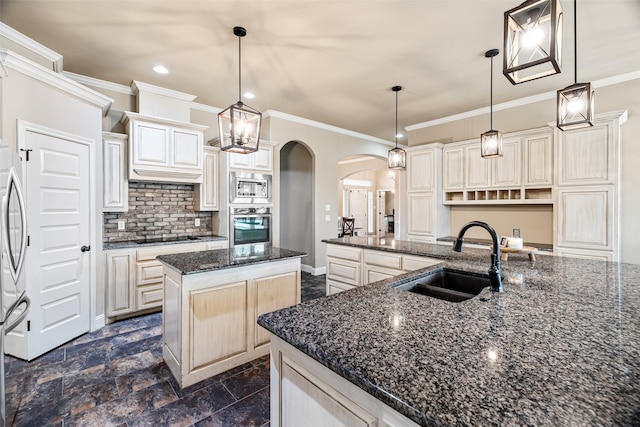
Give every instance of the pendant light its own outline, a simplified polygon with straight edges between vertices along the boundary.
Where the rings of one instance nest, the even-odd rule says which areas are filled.
[[[406,166],[406,152],[402,148],[398,148],[398,92],[402,90],[402,86],[393,86],[392,89],[396,94],[395,99],[395,148],[388,151],[388,167],[391,169],[404,169]]]
[[[485,57],[491,58],[490,91],[490,130],[481,134],[481,157],[486,158],[501,157],[503,154],[503,149],[502,136],[500,132],[493,129],[492,122],[492,114],[493,70],[493,58],[499,54],[499,49],[492,49],[485,52]]]
[[[560,73],[561,61],[562,23],[563,14],[559,0],[528,0],[517,7],[504,13],[504,32],[503,73],[512,84],[516,84]]]
[[[239,79],[238,102],[230,106],[218,114],[219,136],[220,140],[221,150],[226,151],[244,154],[258,151],[262,114],[242,102],[241,79],[241,41],[242,37],[246,36],[246,29],[242,27],[233,27],[233,34],[238,37],[239,66],[238,71]]]
[[[591,83],[577,83],[577,1],[574,0],[574,56],[575,60],[574,75],[574,84],[557,91],[557,127],[563,131],[569,129],[574,129],[593,126],[594,114],[594,92],[591,87]]]

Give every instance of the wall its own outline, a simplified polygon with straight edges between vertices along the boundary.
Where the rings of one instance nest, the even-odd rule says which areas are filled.
[[[147,236],[168,238],[188,236],[207,236],[212,234],[211,212],[198,212],[193,209],[193,194],[194,186],[189,184],[162,184],[135,182],[129,182],[129,211],[122,213],[104,213],[103,218],[104,231],[103,236],[104,242],[141,241]],[[121,231],[117,229],[118,220],[124,220],[126,229]],[[200,226],[195,227],[195,218],[200,219]]]
[[[637,79],[596,89],[595,104],[596,114],[614,111],[628,110],[628,121],[622,128],[621,195],[620,207],[621,213],[621,261],[640,264],[640,241],[637,237],[640,233],[640,221],[637,221],[637,213],[640,209],[640,175],[637,171],[637,166],[640,162],[640,145],[637,140],[640,135],[640,83]],[[493,119],[494,127],[503,132],[508,132],[539,127],[555,121],[555,98],[514,108],[494,112]],[[411,146],[437,141],[445,143],[475,138],[487,129],[489,119],[487,115],[483,115],[416,130],[409,132],[409,142]],[[514,212],[506,208],[503,212],[495,212],[490,224],[499,224],[512,222],[510,217]],[[532,222],[542,224],[548,221],[548,212],[537,212],[533,208],[529,218]],[[453,227],[460,222],[460,211],[452,209],[451,223],[452,233],[458,231]],[[477,212],[480,216],[485,209],[478,207]]]
[[[280,202],[279,206],[280,216],[280,246],[289,249],[305,252],[308,256],[301,258],[301,264],[311,266],[314,258],[313,231],[314,220],[313,211],[313,158],[304,145],[296,142],[289,142],[283,146],[280,152]]]

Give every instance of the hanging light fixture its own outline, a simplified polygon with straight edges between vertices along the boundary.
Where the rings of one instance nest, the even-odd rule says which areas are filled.
[[[594,114],[594,92],[591,87],[591,83],[577,83],[577,1],[574,0],[574,56],[575,60],[574,77],[574,84],[557,91],[557,127],[562,130],[572,129],[593,126]]]
[[[512,84],[516,84],[555,74],[560,73],[561,61],[562,21],[563,14],[559,0],[528,0],[517,7],[504,13],[504,36],[503,73]]]
[[[246,29],[242,27],[233,27],[233,34],[238,37],[239,47],[239,64],[238,71],[239,79],[238,102],[230,106],[218,114],[219,135],[220,139],[221,150],[226,151],[244,154],[258,151],[262,114],[242,102],[241,77],[241,41],[242,37],[246,36]]]
[[[391,169],[404,169],[406,166],[406,152],[402,148],[398,148],[398,92],[402,90],[402,86],[395,86],[391,88],[396,94],[395,100],[396,104],[395,111],[395,148],[388,151],[388,167]]]
[[[492,122],[492,105],[493,103],[492,99],[493,85],[493,58],[499,54],[499,49],[492,49],[485,52],[485,57],[491,58],[490,91],[490,130],[481,134],[481,157],[486,158],[501,157],[503,154],[503,149],[502,136],[500,132],[493,129]]]

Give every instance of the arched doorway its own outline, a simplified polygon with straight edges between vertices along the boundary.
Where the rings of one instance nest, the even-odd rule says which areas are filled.
[[[280,231],[280,247],[303,252],[309,254],[301,260],[303,270],[309,270],[314,268],[315,253],[313,236],[315,227],[314,208],[314,173],[312,152],[303,143],[296,141],[290,141],[284,145],[280,151],[280,219],[279,223]]]

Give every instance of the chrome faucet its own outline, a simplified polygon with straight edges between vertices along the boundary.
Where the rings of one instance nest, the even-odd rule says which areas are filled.
[[[458,252],[462,252],[463,237],[467,230],[472,227],[477,226],[483,228],[489,232],[492,238],[493,246],[491,257],[491,266],[488,272],[491,284],[491,291],[496,292],[503,292],[503,289],[501,281],[500,260],[500,246],[498,241],[498,237],[494,229],[485,222],[477,221],[470,221],[461,228],[453,248],[454,251]]]

